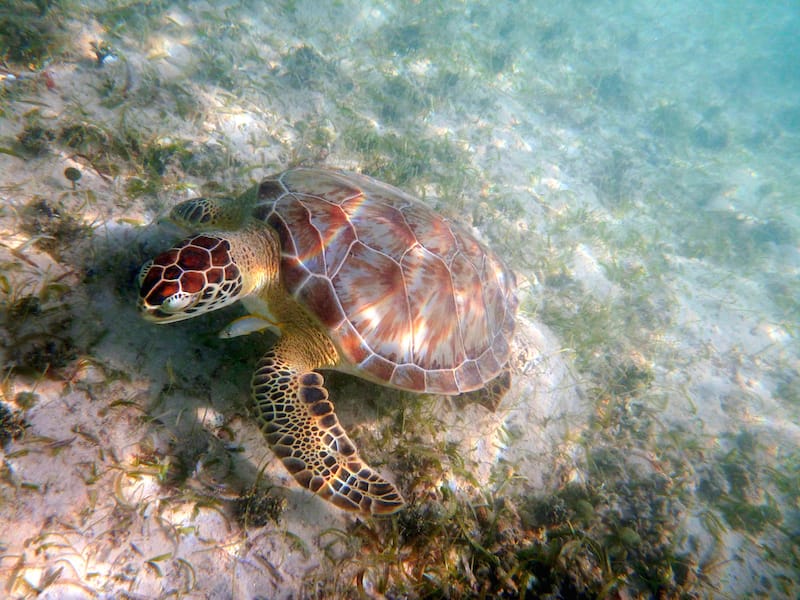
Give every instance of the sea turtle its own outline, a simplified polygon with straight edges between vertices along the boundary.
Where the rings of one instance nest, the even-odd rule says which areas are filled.
[[[233,336],[268,328],[280,338],[260,360],[251,381],[255,414],[270,447],[300,484],[341,508],[373,514],[390,514],[405,505],[400,492],[360,458],[355,445],[340,425],[318,369],[334,369],[402,390],[453,395],[479,389],[492,381],[503,381],[517,309],[514,274],[467,230],[441,216],[401,190],[360,174],[312,168],[295,168],[266,179],[236,200],[193,198],[173,207],[171,220],[198,232],[145,264],[139,273],[139,307],[146,319],[156,323],[178,322],[242,300],[250,315],[234,321],[220,335]]]

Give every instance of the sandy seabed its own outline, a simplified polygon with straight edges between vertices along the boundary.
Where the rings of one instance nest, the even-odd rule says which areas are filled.
[[[800,488],[799,239],[796,161],[800,148],[799,76],[771,60],[799,18],[791,9],[749,20],[745,11],[719,11],[713,27],[697,7],[572,7],[546,11],[525,3],[337,3],[326,9],[309,2],[54,3],[42,17],[24,1],[18,10],[49,44],[40,63],[9,46],[0,93],[0,327],[2,368],[2,465],[0,469],[0,589],[10,598],[204,598],[496,596],[609,597],[796,597]],[[339,511],[297,487],[266,446],[247,412],[250,370],[271,340],[267,334],[220,341],[215,335],[239,310],[158,328],[137,316],[135,276],[141,263],[181,235],[159,221],[178,200],[204,193],[236,193],[263,176],[297,164],[318,164],[362,171],[404,188],[475,229],[513,267],[520,282],[520,321],[512,359],[515,383],[497,410],[437,397],[418,398],[337,375],[328,378],[338,414],[365,457],[403,490],[413,507],[394,519],[365,520]]]

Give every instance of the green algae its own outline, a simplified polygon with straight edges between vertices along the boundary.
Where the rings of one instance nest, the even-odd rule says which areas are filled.
[[[67,45],[68,37],[63,25],[64,19],[73,9],[73,3],[65,0],[39,0],[35,2],[14,1],[5,3],[0,10],[0,46],[3,52],[2,59],[6,62],[21,65],[32,70],[42,69],[52,59],[62,53]]]

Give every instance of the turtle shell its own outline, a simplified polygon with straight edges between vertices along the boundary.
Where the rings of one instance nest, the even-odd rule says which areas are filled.
[[[403,191],[363,175],[316,169],[292,169],[260,183],[254,214],[278,231],[282,248],[281,274],[286,290],[326,327],[343,363],[338,368],[384,384],[411,390],[453,395],[477,389],[498,375],[507,361],[516,315],[515,277],[503,262],[464,228],[443,217]]]

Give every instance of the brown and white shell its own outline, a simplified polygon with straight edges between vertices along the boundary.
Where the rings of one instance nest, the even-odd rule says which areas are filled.
[[[260,183],[254,215],[278,230],[282,248],[281,273],[286,290],[323,324],[339,351],[343,370],[402,389],[454,395],[477,389],[498,375],[507,361],[516,315],[515,276],[501,260],[464,228],[443,217],[401,190],[359,174],[317,169],[294,169]]]

